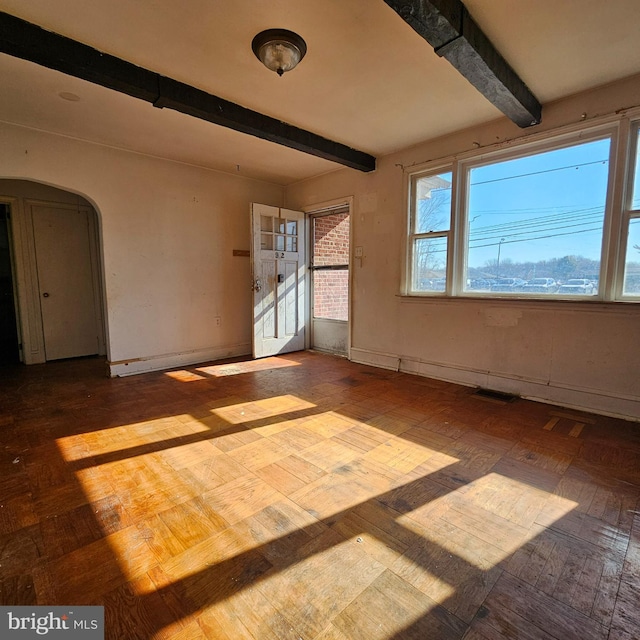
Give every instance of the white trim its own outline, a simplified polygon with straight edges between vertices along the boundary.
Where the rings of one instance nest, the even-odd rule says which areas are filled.
[[[632,177],[628,150],[630,135],[637,130],[632,119],[640,114],[640,109],[635,108],[623,114],[612,114],[585,125],[577,124],[526,136],[510,141],[417,165],[404,167],[407,231],[405,235],[401,279],[399,285],[401,295],[410,295],[423,299],[434,297],[477,297],[485,299],[500,299],[500,295],[465,290],[466,264],[468,257],[468,214],[466,204],[468,197],[468,178],[470,169],[603,139],[610,141],[606,193],[600,254],[599,288],[595,300],[603,302],[638,302],[640,296],[623,296],[625,234],[628,228],[629,213],[621,207],[631,197],[624,191]],[[448,240],[445,293],[413,290],[413,253],[416,236],[414,232],[415,205],[414,184],[422,176],[434,175],[446,167],[452,171],[452,216]],[[576,297],[563,297],[557,293],[540,299],[576,302]],[[501,296],[508,299],[529,299],[528,295]]]
[[[406,187],[408,201],[407,230],[405,245],[405,255],[401,286],[401,291],[408,295],[422,295],[426,297],[441,295],[440,291],[413,291],[414,280],[415,247],[418,240],[444,238],[446,249],[445,280],[446,294],[451,296],[451,287],[453,272],[452,261],[449,257],[452,251],[454,234],[456,193],[455,194],[456,172],[456,164],[443,164],[443,165],[428,171],[408,175],[404,178],[408,183]],[[417,209],[418,205],[417,192],[417,181],[421,179],[441,175],[441,174],[451,173],[451,199],[448,214],[448,224],[446,229],[437,229],[426,232],[417,232]]]
[[[355,245],[353,237],[354,221],[354,196],[345,196],[305,206],[301,209],[306,215],[307,220],[313,217],[319,217],[323,215],[330,215],[341,208],[347,207],[349,216],[349,278],[348,285],[349,289],[348,306],[347,335],[346,358],[351,359],[353,292],[354,266],[353,249]],[[314,318],[312,311],[314,294],[312,287],[312,270],[306,269],[307,279],[308,302],[306,306],[306,326],[308,327],[306,349],[310,348],[312,343]],[[306,225],[307,233],[307,252],[308,260],[312,255],[313,245],[312,224]]]
[[[403,171],[410,175],[427,171],[456,162],[464,162],[503,152],[523,146],[541,144],[551,138],[560,139],[577,135],[587,132],[605,128],[615,125],[625,119],[634,120],[640,118],[640,106],[608,114],[586,121],[560,126],[554,129],[526,133],[520,136],[483,146],[479,145],[472,149],[443,157],[415,163],[402,167]]]
[[[616,395],[597,389],[572,385],[554,384],[542,379],[515,375],[511,373],[490,372],[449,363],[438,363],[401,355],[377,352],[364,349],[352,349],[353,361],[358,363],[444,381],[470,387],[486,388],[502,392],[516,394],[523,398],[559,406],[640,422],[640,397],[623,394]]]
[[[604,219],[601,277],[604,276],[604,286],[600,288],[603,299],[610,300],[618,300],[621,296],[624,266],[619,260],[625,261],[621,254],[624,212],[624,206],[627,175],[629,137],[630,133],[630,121],[626,118],[619,123],[617,138],[613,141],[615,146],[612,150],[608,201]]]
[[[397,355],[372,351],[358,348],[352,348],[350,360],[357,363],[395,371],[399,371],[400,359]]]
[[[640,218],[640,211],[633,209],[634,181],[636,165],[640,160],[638,152],[640,129],[640,118],[629,122],[629,130],[627,138],[626,169],[623,173],[624,189],[622,197],[623,203],[621,217],[618,250],[618,260],[616,264],[616,272],[617,276],[615,294],[617,299],[627,302],[640,301],[640,294],[636,295],[624,294],[624,284],[625,278],[627,249],[630,224],[632,220]]]
[[[308,215],[323,214],[322,213],[330,214],[332,209],[336,209],[347,205],[352,211],[353,203],[353,196],[345,196],[345,197],[333,199],[305,206],[300,209]]]
[[[231,357],[250,356],[252,348],[250,343],[242,343],[242,344],[166,354],[148,357],[127,359],[108,363],[110,377],[123,377],[143,373],[205,363]]]
[[[44,338],[40,308],[40,300],[38,292],[38,279],[37,275],[31,209],[25,198],[19,197],[7,196],[2,198],[2,202],[10,204],[11,210],[11,225],[16,285],[17,283],[18,320],[22,346],[22,361],[26,364],[37,364],[46,362],[44,348]]]

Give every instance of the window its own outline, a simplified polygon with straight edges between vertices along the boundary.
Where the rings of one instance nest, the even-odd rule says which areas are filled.
[[[468,226],[466,253],[465,291],[486,292],[515,295],[596,295],[598,290],[611,141],[607,138],[477,166],[470,164],[466,169],[468,196],[466,211]],[[575,286],[577,280],[584,280],[582,288]]]
[[[451,200],[452,172],[445,172],[419,176],[413,182],[412,194],[411,239],[411,265],[412,279],[411,290],[417,292],[442,292],[446,290],[447,263],[449,230],[451,225]]]
[[[628,296],[640,298],[640,164],[639,160],[640,150],[640,125],[636,124],[634,131],[634,146],[632,143],[632,156],[630,180],[630,197],[631,203],[628,209],[627,224],[626,255],[624,267],[623,296]]]
[[[261,249],[265,250],[269,250],[294,252],[298,251],[297,243],[298,228],[296,220],[289,220],[262,215],[261,218]]]
[[[410,295],[553,299],[558,300],[640,300],[640,121],[632,123],[627,205],[623,211],[612,212],[612,202],[622,202],[621,191],[623,181],[613,175],[615,168],[626,166],[625,147],[618,138],[630,130],[617,122],[499,150],[489,150],[409,175],[410,196],[407,271],[404,291]]]

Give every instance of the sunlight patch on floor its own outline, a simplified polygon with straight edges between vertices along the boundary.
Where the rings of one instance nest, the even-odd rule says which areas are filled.
[[[173,371],[168,371],[163,374],[168,377],[180,382],[191,382],[205,380],[208,378],[190,371],[186,370],[175,370]]]
[[[536,537],[545,528],[564,517],[577,507],[577,503],[496,473],[489,473],[457,490],[403,515],[398,522],[426,540],[438,544],[451,554],[484,571],[493,568]],[[544,526],[536,524],[536,518],[542,511],[547,503],[553,503],[553,519],[547,519]]]
[[[133,448],[148,445],[153,445],[168,440],[210,431],[207,425],[195,420],[188,413],[183,415],[169,416],[147,421],[116,426],[57,439],[56,443],[65,461],[70,462],[94,456],[125,451],[129,447]]]
[[[222,418],[231,424],[240,424],[246,422],[268,418],[293,412],[305,410],[314,408],[316,405],[292,395],[282,395],[254,401],[245,402],[233,405],[212,409],[212,413]]]
[[[239,362],[201,367],[197,367],[196,370],[209,376],[218,377],[223,377],[248,373],[265,371],[295,366],[299,366],[301,363],[281,357],[269,357],[256,360],[250,360]]]

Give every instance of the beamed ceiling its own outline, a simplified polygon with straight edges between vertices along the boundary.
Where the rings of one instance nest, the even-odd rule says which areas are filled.
[[[640,72],[640,1],[631,0],[505,0],[411,0],[137,0],[0,0],[0,79],[0,120],[111,146],[283,184],[288,184],[346,166],[362,172],[372,170],[378,157],[450,132],[506,116],[520,127],[534,126],[544,114],[539,105]],[[261,66],[250,48],[254,34],[269,28],[287,28],[300,34],[308,44],[308,54],[297,68],[281,77]]]

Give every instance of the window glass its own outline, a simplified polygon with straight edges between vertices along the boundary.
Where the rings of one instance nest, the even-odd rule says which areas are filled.
[[[287,220],[286,227],[286,233],[289,235],[293,235],[293,236],[297,235],[297,221],[293,220]]]
[[[273,236],[270,234],[263,234],[265,233],[261,234],[261,249],[264,250],[273,250]]]
[[[419,234],[437,231],[449,230],[450,224],[452,175],[450,172],[437,175],[419,177],[415,182],[415,233]]]
[[[262,231],[271,232],[273,228],[273,218],[269,216],[261,215],[260,220],[261,225],[261,229]]]
[[[633,182],[633,187],[632,191],[633,195],[632,204],[632,209],[636,210],[640,210],[640,127],[636,133],[636,153],[635,170]]]
[[[416,293],[442,293],[446,291],[446,280],[448,256],[448,238],[451,228],[452,182],[453,184],[452,171],[417,176],[413,177],[412,186],[413,192],[411,218],[411,258],[409,284],[410,291]]]
[[[464,286],[466,291],[524,295],[594,295],[598,290],[605,208],[608,180],[610,139],[606,138],[576,145],[470,168],[468,172],[467,235],[466,270]]]
[[[317,318],[344,321],[348,321],[349,297],[349,266],[350,244],[350,215],[348,210],[340,210],[326,215],[318,215],[313,218],[313,236],[312,257],[313,261],[312,276],[313,302],[313,317]]]
[[[349,265],[350,232],[350,212],[339,212],[326,215],[314,217],[313,236],[313,266]]]
[[[414,243],[413,262],[413,278],[412,289],[417,292],[427,292],[431,291],[444,292],[446,287],[447,236],[436,236],[416,239]]]
[[[625,265],[624,289],[623,293],[626,295],[640,296],[640,218],[635,218],[630,221],[629,227]]]

